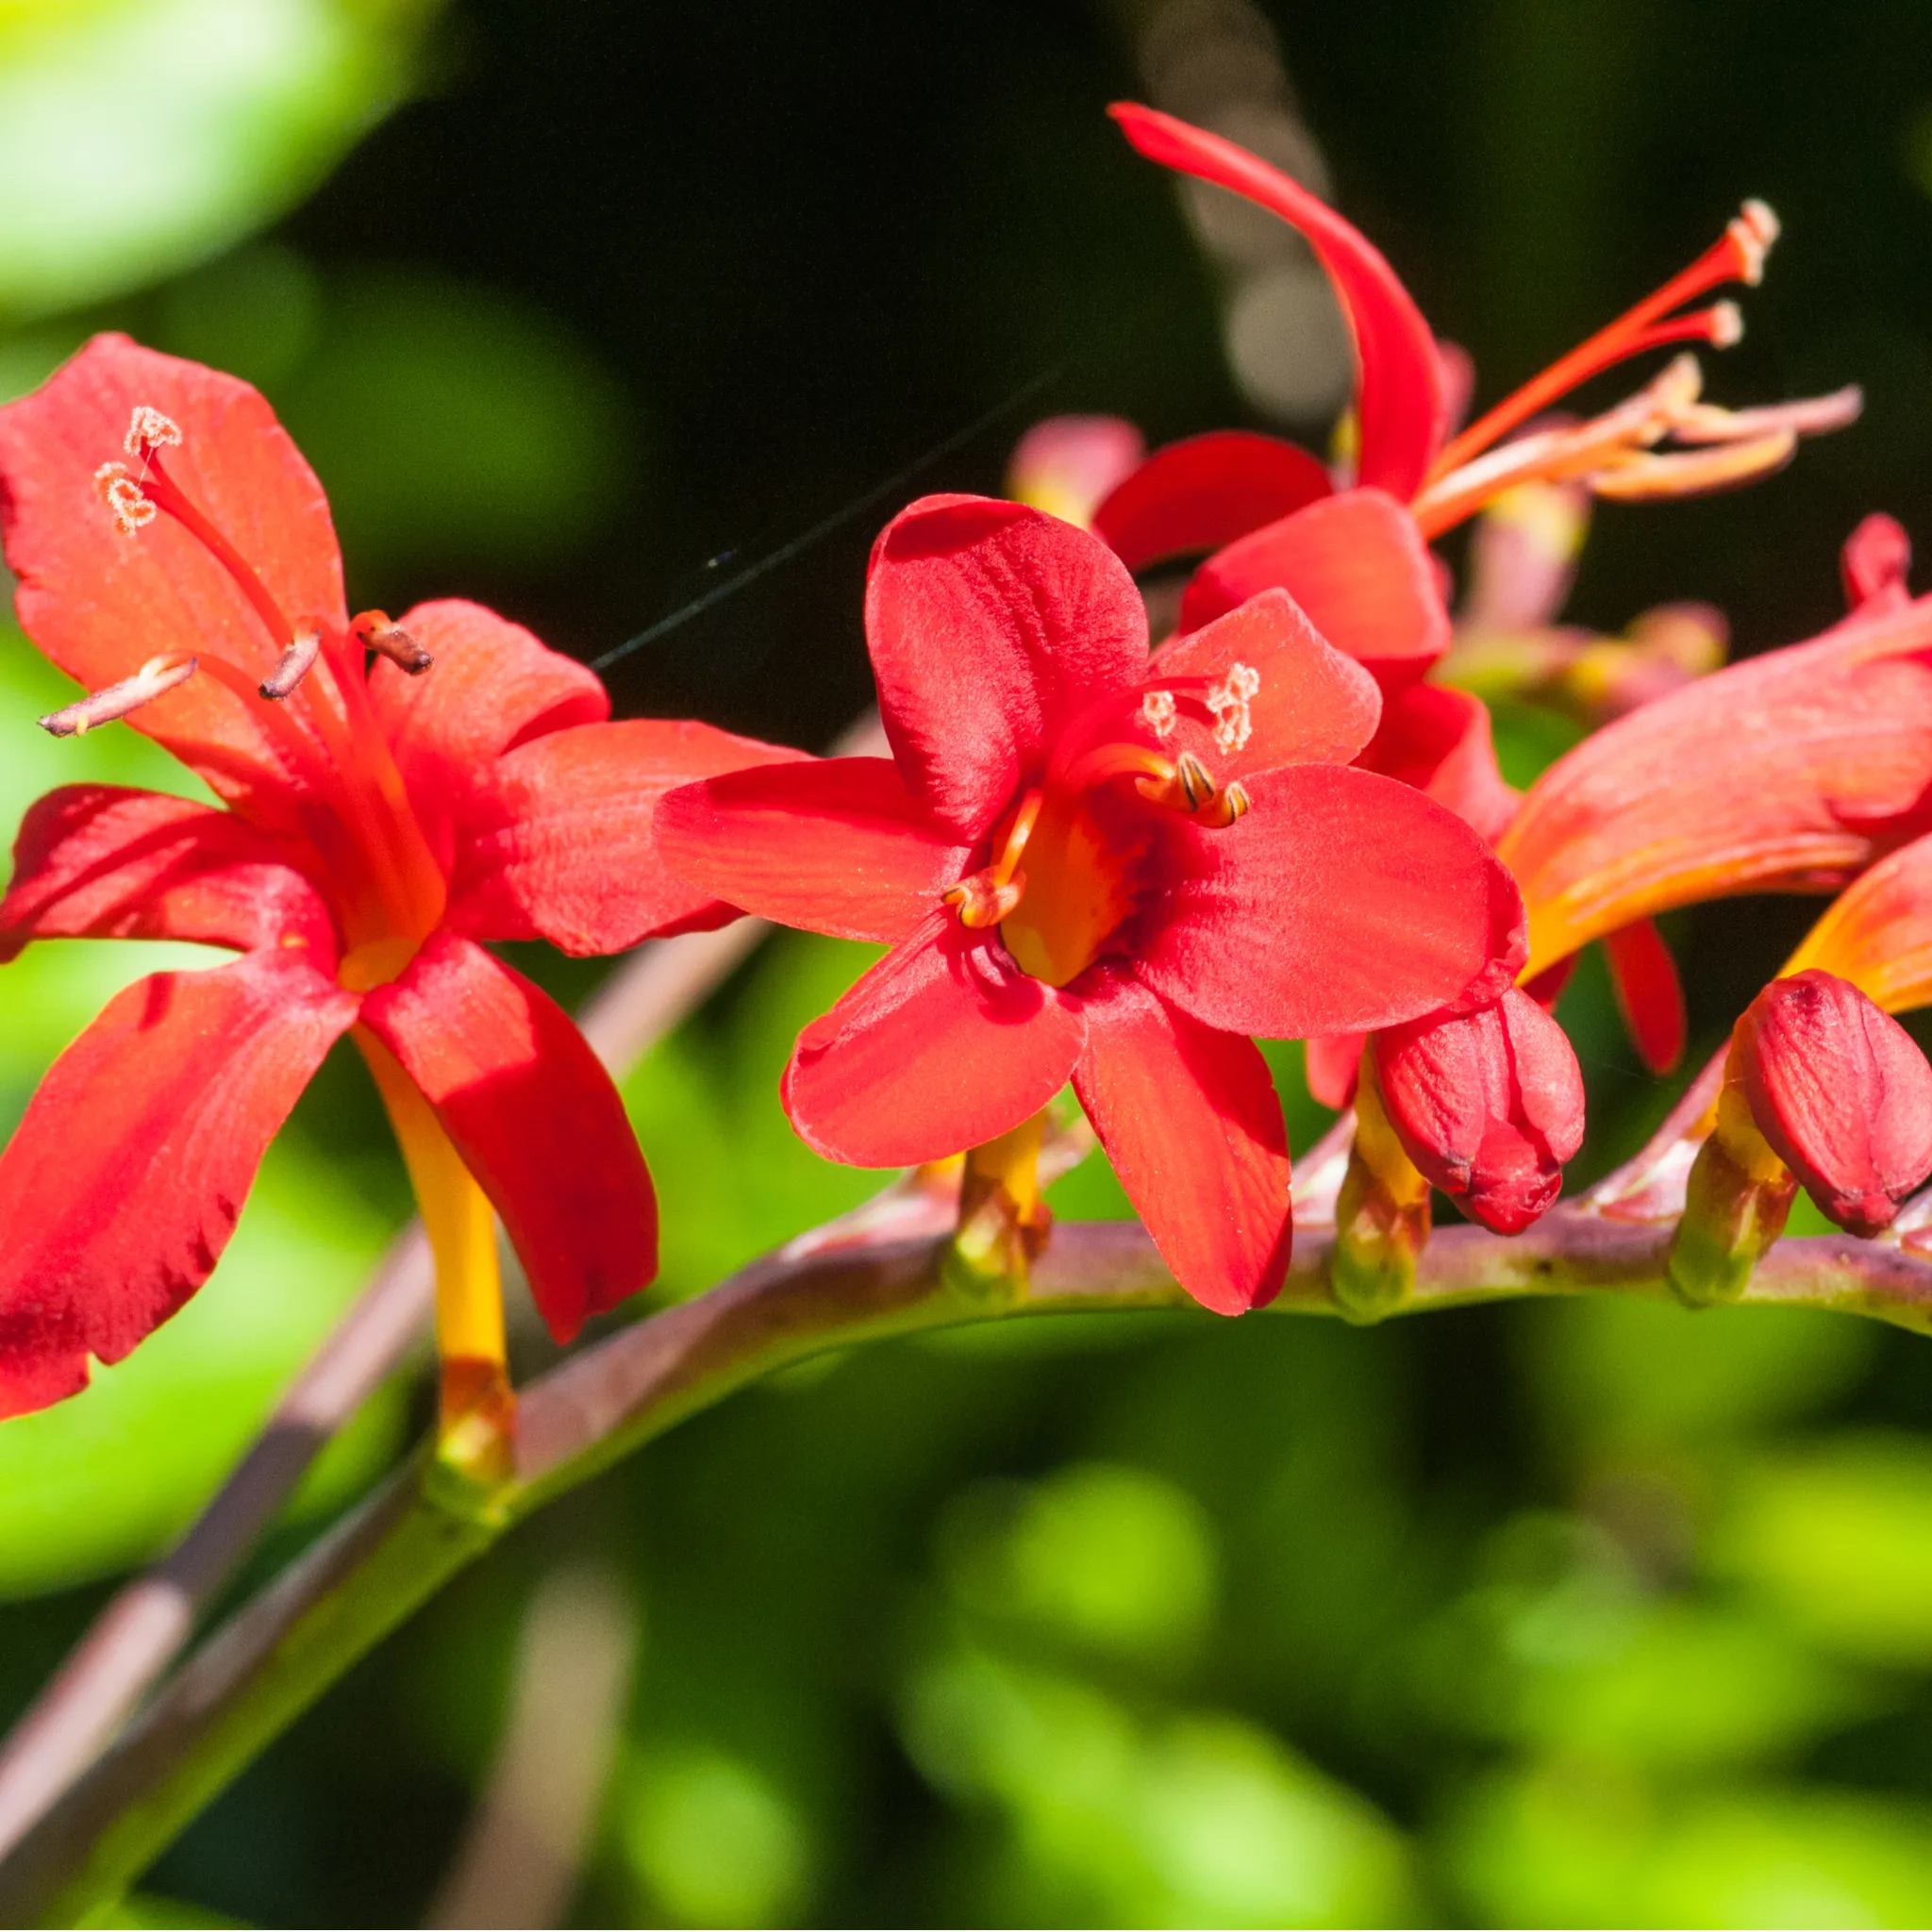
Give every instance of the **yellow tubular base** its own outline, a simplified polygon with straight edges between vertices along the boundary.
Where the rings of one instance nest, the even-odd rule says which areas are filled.
[[[436,1266],[436,1336],[440,1366],[439,1454],[465,1475],[487,1484],[502,1482],[511,1474],[515,1403],[508,1373],[502,1289],[491,1206],[442,1129],[427,1101],[381,1042],[359,1025],[353,1035],[375,1080],[398,1140],[428,1236]]]

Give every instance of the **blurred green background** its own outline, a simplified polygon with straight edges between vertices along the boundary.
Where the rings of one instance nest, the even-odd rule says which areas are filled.
[[[1112,1318],[895,1344],[808,1364],[702,1418],[524,1529],[375,1654],[211,1807],[151,1874],[146,1922],[381,1924],[460,1921],[489,1862],[576,1772],[591,1822],[583,1849],[515,1859],[496,1901],[525,1924],[1923,1924],[1932,1918],[1932,1348],[1849,1320],[1584,1303],[1469,1311],[1368,1331],[1281,1319]],[[1026,421],[1067,408],[1124,412],[1158,439],[1238,421],[1325,434],[1339,397],[1336,325],[1292,248],[1183,200],[1117,140],[1100,109],[1129,92],[1243,133],[1319,184],[1380,242],[1493,397],[1690,258],[1747,192],[1778,208],[1787,237],[1711,391],[1733,403],[1862,380],[1868,417],[1748,495],[1599,517],[1571,610],[1608,631],[1667,597],[1722,605],[1743,652],[1807,635],[1837,613],[1836,544],[1874,507],[1924,532],[1932,481],[1932,14],[1907,0],[1813,6],[1650,0],[814,0],[658,9],[599,0],[0,0],[0,394],[20,392],[100,325],[237,370],[266,388],[331,490],[358,605],[475,594],[591,658],[953,440],[906,488],[993,489]],[[0,1429],[0,1718],[20,1708],[121,1574],[188,1520],[408,1209],[401,1172],[358,1065],[339,1055],[272,1154],[228,1259],[185,1314],[78,1402]],[[851,978],[862,951],[793,937],[771,944],[626,1087],[666,1207],[665,1298],[687,1294],[874,1185],[808,1157],[784,1127],[774,1082],[794,1030]],[[615,668],[621,710],[681,712],[817,745],[865,702],[860,573],[884,504]],[[48,1059],[158,948],[42,946],[0,975],[0,1126],[11,1124]],[[0,820],[71,775],[180,783],[130,732],[55,745],[31,726],[61,687],[14,632],[0,632]],[[1763,901],[1675,921],[1700,1058],[1776,963],[1813,908]],[[1564,1005],[1592,1087],[1587,1176],[1633,1144],[1669,1096],[1639,1074],[1591,961]],[[319,1468],[250,1573],[256,1581],[376,1476],[427,1413],[413,1374],[376,1398]],[[1531,714],[1505,720],[1505,757],[1524,777],[1563,735]],[[1101,1165],[1060,1184],[1063,1213],[1120,1211]],[[1289,1049],[1276,1056],[1297,1148],[1319,1129]],[[518,955],[563,998],[581,998],[600,969]],[[522,1368],[549,1357],[520,1314]]]

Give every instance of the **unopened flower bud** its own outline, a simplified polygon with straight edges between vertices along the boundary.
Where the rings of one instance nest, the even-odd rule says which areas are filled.
[[[1713,1131],[1691,1167],[1685,1211],[1670,1252],[1669,1274],[1680,1295],[1697,1304],[1730,1299],[1741,1292],[1757,1259],[1781,1234],[1800,1181],[1824,1214],[1855,1234],[1870,1237],[1890,1224],[1900,1201],[1932,1171],[1932,1068],[1905,1031],[1850,982],[1814,968],[1773,982],[1734,1026]]]
[[[1862,520],[1843,544],[1840,554],[1840,569],[1848,608],[1855,613],[1869,615],[1877,610],[1901,607],[1910,599],[1907,581],[1911,558],[1910,540],[1901,524],[1883,512],[1874,512]]]
[[[1412,1294],[1417,1259],[1430,1234],[1429,1181],[1411,1162],[1387,1115],[1376,1085],[1374,1054],[1363,1055],[1356,1100],[1356,1133],[1336,1205],[1336,1239],[1329,1268],[1330,1290],[1341,1313],[1353,1322],[1371,1323],[1401,1307]]]
[[[1138,427],[1121,418],[1100,415],[1072,415],[1045,419],[1026,432],[1013,451],[1005,486],[1009,496],[1083,528],[1090,527],[1093,511],[1120,482],[1140,465],[1145,455],[1145,442]]]
[[[1890,1224],[1901,1201],[1932,1172],[1932,1066],[1903,1027],[1851,982],[1815,968],[1774,982],[1753,1003],[1734,1030],[1732,1055],[1756,1125],[1828,1219],[1857,1235],[1871,1236]]]
[[[1561,1167],[1578,1150],[1584,1132],[1584,1087],[1574,1053],[1562,1027],[1527,994],[1513,987],[1492,1004],[1466,1015],[1435,1014],[1377,1033],[1371,1051],[1387,1119],[1417,1170],[1475,1219],[1501,1234],[1518,1233],[1552,1206],[1561,1190]]]

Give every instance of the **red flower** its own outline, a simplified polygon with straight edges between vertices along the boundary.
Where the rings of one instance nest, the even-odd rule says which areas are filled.
[[[150,976],[120,994],[50,1071],[0,1161],[0,1415],[37,1407],[85,1387],[88,1355],[116,1361],[197,1289],[222,1252],[267,1143],[333,1042],[352,1026],[389,1102],[439,1254],[441,1341],[484,1396],[499,1382],[503,1349],[488,1203],[500,1212],[558,1339],[646,1283],[656,1267],[656,1211],[649,1178],[611,1082],[562,1010],[479,942],[541,937],[575,953],[612,952],[649,934],[730,916],[658,866],[651,811],[665,788],[780,753],[697,724],[614,723],[595,675],[481,608],[451,601],[420,607],[395,626],[378,613],[349,618],[329,512],[317,481],[259,395],[242,382],[111,337],[99,337],[34,395],[0,412],[0,523],[23,625],[41,650],[93,692],[43,724],[72,733],[121,715],[177,755],[227,807],[83,783],[51,792],[25,816],[0,919],[0,958],[41,937],[111,936],[192,940],[235,949],[230,966]]]
[[[1331,279],[1354,338],[1358,367],[1354,487],[1338,491],[1324,464],[1290,443],[1246,432],[1216,432],[1158,450],[1098,507],[1092,525],[1136,571],[1162,558],[1212,551],[1184,592],[1180,628],[1195,627],[1266,587],[1286,588],[1331,643],[1368,665],[1385,691],[1384,717],[1362,762],[1427,790],[1494,839],[1515,802],[1495,766],[1487,709],[1474,694],[1422,682],[1450,643],[1450,625],[1426,542],[1513,486],[1532,479],[1580,479],[1598,494],[1626,498],[1688,493],[1746,482],[1789,461],[1799,435],[1838,426],[1857,413],[1857,392],[1737,414],[1701,403],[1695,363],[1682,357],[1628,403],[1581,425],[1566,425],[1491,447],[1582,382],[1628,357],[1673,342],[1734,342],[1741,324],[1730,303],[1677,315],[1688,302],[1728,281],[1757,282],[1777,225],[1768,208],[1752,202],[1705,257],[1451,441],[1446,356],[1413,300],[1374,245],[1317,197],[1238,144],[1152,109],[1123,103],[1110,110],[1136,149],[1157,162],[1232,191],[1285,220],[1306,236]],[[1667,438],[1688,447],[1659,454]]]
[[[1759,994],[1735,1026],[1726,1078],[1740,1085],[1757,1129],[1830,1220],[1860,1236],[1872,1236],[1890,1224],[1900,1202],[1932,1172],[1932,1066],[1901,1025],[1849,981],[1816,969],[1779,978]]]
[[[1208,1307],[1233,1313],[1271,1298],[1285,1274],[1291,1236],[1286,1137],[1265,1065],[1250,1040],[1387,1025],[1451,1003],[1492,999],[1519,964],[1515,888],[1470,828],[1415,791],[1347,766],[1374,730],[1380,706],[1374,681],[1324,641],[1282,592],[1257,599],[1149,659],[1144,608],[1124,567],[1101,542],[1021,505],[935,496],[898,516],[874,545],[866,624],[892,759],[838,759],[742,772],[670,793],[658,810],[658,844],[696,889],[786,924],[891,944],[890,954],[801,1037],[783,1087],[793,1125],[821,1153],[866,1166],[914,1163],[990,1141],[1039,1111],[1069,1077],[1175,1276]]]

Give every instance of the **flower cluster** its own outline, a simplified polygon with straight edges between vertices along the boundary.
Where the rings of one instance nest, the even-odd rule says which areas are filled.
[[[1280,1290],[1294,1234],[1290,1149],[1261,1040],[1305,1040],[1314,1093],[1354,1112],[1343,1174],[1304,1185],[1304,1214],[1334,1214],[1333,1293],[1362,1317],[1400,1304],[1439,1191],[1506,1234],[1550,1209],[1584,1132],[1584,1081],[1554,1008],[1580,947],[1601,941],[1639,1052],[1660,1071],[1684,1051],[1684,1000],[1657,915],[1743,891],[1844,891],[1710,1066],[1671,1149],[1576,1211],[1679,1219],[1671,1274],[1691,1300],[1735,1293],[1802,1187],[1847,1230],[1875,1234],[1932,1169],[1932,1068],[1889,1013],[1932,1000],[1932,607],[1909,596],[1904,533],[1874,518],[1845,547],[1849,618],[1824,637],[1721,670],[1722,621],[1677,608],[1617,644],[1553,628],[1587,502],[1665,498],[1752,482],[1857,412],[1857,391],[1733,411],[1705,402],[1690,342],[1724,348],[1742,325],[1720,286],[1758,281],[1777,224],[1752,202],[1684,273],[1465,428],[1469,361],[1438,340],[1381,254],[1323,202],[1235,144],[1143,108],[1115,115],[1143,156],[1246,197],[1300,229],[1331,277],[1354,338],[1359,379],[1337,461],[1249,431],[1212,431],[1153,453],[1111,418],[1042,425],[1022,449],[1014,501],[938,494],[893,516],[872,551],[863,617],[889,756],[817,758],[688,722],[615,721],[594,674],[474,604],[351,614],[322,490],[259,395],[240,381],[103,336],[0,420],[0,525],[24,630],[83,692],[42,724],[69,737],[124,720],[178,757],[206,796],[66,785],[27,812],[0,915],[0,958],[59,937],[179,938],[230,949],[228,965],[150,976],[116,998],[54,1066],[0,1158],[0,1415],[68,1396],[175,1310],[214,1267],[268,1142],[335,1041],[353,1039],[385,1101],[437,1252],[445,1452],[487,1474],[514,1426],[493,1245],[498,1216],[560,1341],[650,1281],[658,1240],[651,1181],[610,1080],[567,1016],[489,948],[531,938],[591,955],[748,914],[889,949],[795,1043],[781,1092],[796,1132],[829,1158],[890,1169],[991,1150],[1037,1241],[1044,1221],[1026,1174],[1040,1118],[1069,1084],[1173,1275],[1208,1308],[1239,1314]],[[1552,693],[1602,727],[1520,794],[1497,768],[1485,688]],[[1630,358],[1667,347],[1674,356],[1623,403],[1579,422],[1549,413],[1576,386]],[[1459,626],[1435,540],[1480,516]],[[1177,588],[1136,583],[1183,562]]]

